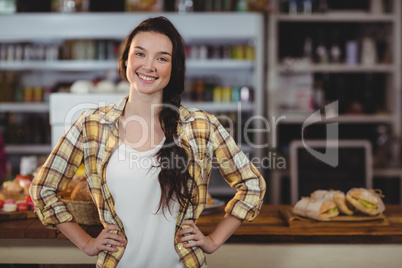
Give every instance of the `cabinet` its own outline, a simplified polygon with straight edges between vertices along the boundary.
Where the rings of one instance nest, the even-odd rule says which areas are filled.
[[[270,132],[268,142],[273,151],[289,160],[289,143],[295,139],[301,139],[302,126],[306,119],[317,110],[321,110],[321,120],[304,133],[307,139],[326,139],[325,124],[339,123],[339,139],[366,139],[372,142],[374,162],[374,174],[385,174],[384,170],[389,168],[389,162],[400,166],[400,160],[391,158],[390,151],[397,150],[396,154],[401,154],[398,148],[401,138],[401,5],[400,1],[362,1],[358,2],[338,1],[277,1],[272,1],[273,11],[267,19],[268,75],[267,116],[276,122],[275,131]],[[282,197],[288,193],[279,185],[284,185],[283,178],[289,177],[289,164],[286,169],[271,171],[272,178],[271,187],[271,203],[287,202]],[[393,140],[396,145],[387,144],[387,157],[379,154],[378,132],[385,129],[389,141]],[[337,116],[326,119],[325,106],[331,103],[337,103]],[[375,8],[371,4],[380,4],[382,11]],[[325,6],[314,6],[318,3]]]
[[[263,116],[264,86],[264,22],[263,15],[251,13],[198,13],[181,15],[173,13],[154,14],[148,13],[77,13],[73,14],[19,14],[8,16],[0,16],[0,36],[1,44],[7,45],[19,43],[48,44],[59,44],[68,40],[110,40],[118,42],[123,40],[134,26],[147,17],[162,15],[170,19],[182,35],[186,45],[189,49],[234,47],[239,46],[247,46],[251,48],[253,56],[248,58],[220,57],[202,57],[188,54],[187,69],[188,88],[185,90],[189,92],[194,81],[212,79],[216,86],[232,89],[247,86],[253,94],[253,100],[244,102],[232,101],[223,102],[207,101],[202,98],[195,101],[190,95],[183,100],[183,104],[219,114],[228,119],[227,112],[238,116],[236,127],[233,131],[240,134],[237,142],[246,152],[256,157],[262,157],[263,149],[254,150],[253,146],[263,144],[264,140],[263,134],[252,130],[261,127],[262,121],[256,120],[246,122],[238,119],[248,120],[252,116]],[[74,59],[66,60],[59,57],[50,61],[32,59],[28,61],[20,60],[6,60],[0,61],[0,71],[17,73],[23,86],[33,84],[43,87],[52,87],[60,81],[72,82],[78,79],[93,79],[97,77],[116,79],[117,75],[117,59]],[[17,113],[30,113],[34,112],[49,113],[49,107],[48,103],[33,104],[9,102],[3,102],[0,109],[0,113],[12,112]],[[7,144],[6,150],[8,155],[13,154],[17,155],[43,153],[49,153],[52,147],[49,142],[38,149],[37,145],[12,146]],[[248,143],[241,139],[242,132],[246,123],[254,128],[249,131],[254,137]],[[57,138],[52,133],[52,140]]]

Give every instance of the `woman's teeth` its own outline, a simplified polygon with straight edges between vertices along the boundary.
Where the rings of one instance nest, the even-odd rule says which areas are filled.
[[[153,77],[149,77],[145,76],[139,74],[138,76],[142,79],[148,81],[156,80],[157,79]]]

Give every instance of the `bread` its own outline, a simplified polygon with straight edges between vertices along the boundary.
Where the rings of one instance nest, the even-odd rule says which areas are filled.
[[[78,183],[74,189],[71,194],[71,200],[76,201],[92,201],[92,196],[87,181],[82,181]]]
[[[380,195],[373,190],[362,188],[352,188],[347,192],[346,196],[346,200],[352,205],[359,211],[363,213],[371,216],[375,216],[381,213],[385,210],[385,206],[382,200]]]
[[[337,190],[316,190],[311,194],[311,198],[316,199],[323,198],[331,200],[333,200],[337,206],[340,212],[347,215],[354,215],[354,210],[350,209],[346,201],[346,198],[344,192]]]
[[[75,175],[68,184],[66,188],[62,191],[58,193],[61,196],[66,199],[71,199],[71,195],[74,189],[80,182],[85,181],[86,181],[86,176],[84,175]]]
[[[293,213],[297,215],[314,219],[319,220],[327,220],[336,216],[340,214],[334,201],[327,199],[321,198],[317,199],[313,199],[308,197],[304,197],[297,202],[293,208]]]
[[[23,186],[22,188],[17,182],[11,181],[5,181],[3,184],[3,192],[7,194],[19,194],[24,192]]]

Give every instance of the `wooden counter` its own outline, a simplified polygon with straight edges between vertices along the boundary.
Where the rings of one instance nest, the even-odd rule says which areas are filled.
[[[233,235],[228,242],[274,243],[319,243],[323,242],[330,243],[346,242],[367,243],[402,243],[402,205],[387,205],[386,210],[384,214],[389,222],[387,226],[375,226],[375,224],[364,226],[349,226],[346,222],[342,226],[324,227],[294,226],[289,227],[280,215],[279,210],[290,206],[283,205],[263,205],[262,209],[260,214],[254,222],[244,222],[240,228]],[[38,219],[31,219],[27,220],[22,220],[6,221],[0,222],[0,239],[20,239],[24,238],[45,239],[67,239],[59,231],[45,228]],[[202,215],[197,225],[206,234],[210,233],[222,217],[224,213],[223,207],[214,211],[210,214]],[[101,230],[103,226],[83,226],[92,236],[96,236]]]
[[[208,256],[210,267],[272,267],[266,266],[267,262],[279,267],[375,267],[374,264],[383,265],[387,263],[386,267],[398,267],[402,261],[402,210],[402,205],[387,205],[385,215],[389,224],[382,226],[375,225],[357,226],[350,226],[343,224],[343,226],[320,227],[308,226],[288,226],[279,213],[280,209],[290,207],[285,205],[264,205],[258,218],[252,223],[245,222],[235,233],[226,244],[213,254]],[[67,264],[78,263],[95,263],[95,257],[89,257],[80,251],[58,231],[45,228],[38,219],[31,219],[0,222],[0,257],[1,263],[63,263]],[[208,215],[204,215],[199,219],[198,226],[206,234],[212,231],[214,227],[224,214],[223,207]],[[101,226],[85,226],[84,228],[94,237],[101,231]],[[332,264],[327,263],[329,259],[335,260]],[[326,266],[314,266],[321,263]],[[353,251],[353,255],[349,255],[350,251]]]

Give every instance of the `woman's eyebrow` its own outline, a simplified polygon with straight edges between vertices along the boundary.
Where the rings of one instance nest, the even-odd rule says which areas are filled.
[[[161,51],[157,53],[167,55],[171,56],[171,53],[165,51]],[[142,50],[146,51],[146,49],[140,46],[136,46],[133,48]]]

